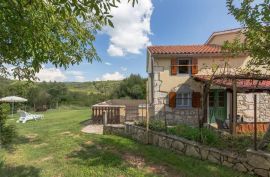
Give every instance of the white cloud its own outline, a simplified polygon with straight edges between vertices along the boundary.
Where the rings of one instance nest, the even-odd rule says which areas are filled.
[[[84,74],[80,71],[72,70],[68,71],[65,72],[69,75],[75,75],[73,76],[82,75]]]
[[[84,72],[73,70],[69,70],[71,71],[66,71],[65,74],[67,75],[69,79],[68,79],[69,81],[82,82],[86,81],[86,79],[83,73]]]
[[[79,75],[78,76],[74,76],[76,82],[85,82],[86,80],[87,79],[83,76]]]
[[[110,44],[109,48],[107,49],[107,53],[108,52],[110,56],[124,56],[124,51],[119,47],[114,46],[116,45]]]
[[[43,67],[40,71],[40,72],[36,74],[36,78],[37,76],[39,79],[39,81],[45,81],[47,82],[52,81],[63,82],[67,81],[82,82],[86,81],[86,79],[83,73],[84,72],[74,70],[66,71],[61,71],[60,69],[56,68],[47,68],[43,66]]]
[[[47,69],[45,65],[42,65],[42,69],[35,75],[39,80],[36,81],[40,82],[45,81],[47,82],[52,81],[63,82],[67,81],[82,82],[87,81],[85,77],[83,72],[75,70],[71,70],[63,71],[61,69],[52,67],[48,68]],[[15,67],[11,65],[5,65],[5,66],[10,74],[12,74],[7,78],[11,79],[14,79],[13,75],[13,70]]]
[[[119,68],[123,71],[127,71],[127,68],[122,66],[122,67]]]
[[[104,64],[109,66],[113,65],[111,63],[107,62],[106,62]]]
[[[68,78],[65,75],[60,69],[56,68],[47,68],[43,67],[40,71],[40,72],[35,75],[39,78],[40,81],[47,81],[45,82],[53,81],[62,82],[66,80]]]
[[[118,72],[113,72],[115,73],[106,73],[101,76],[101,78],[97,78],[94,80],[98,81],[102,81],[113,80],[123,80],[125,78],[124,75]]]
[[[151,0],[145,0],[141,1],[133,7],[132,7],[131,3],[127,3],[127,1],[118,4],[118,8],[113,8],[111,13],[113,16],[112,21],[114,25],[114,28],[106,27],[103,31],[110,36],[110,43],[109,47],[106,51],[112,56],[123,56],[129,53],[134,54],[139,54],[141,50],[145,48],[146,46],[151,44],[148,35],[151,34],[150,21],[153,9],[153,5]]]

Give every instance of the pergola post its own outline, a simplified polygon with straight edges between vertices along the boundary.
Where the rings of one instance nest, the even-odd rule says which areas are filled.
[[[233,115],[232,120],[232,134],[235,135],[236,133],[236,129],[237,113],[237,92],[236,79],[233,79],[233,113],[232,117]]]
[[[254,94],[254,149],[257,150],[257,96],[258,95]]]
[[[146,97],[146,130],[148,135],[149,127],[149,108],[148,103],[149,105],[148,100],[149,99],[148,92],[149,90],[148,81],[146,81],[146,94],[147,92]]]

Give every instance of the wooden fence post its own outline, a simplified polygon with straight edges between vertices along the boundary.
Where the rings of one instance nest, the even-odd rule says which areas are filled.
[[[104,111],[103,114],[103,124],[104,126],[107,125],[107,111]]]

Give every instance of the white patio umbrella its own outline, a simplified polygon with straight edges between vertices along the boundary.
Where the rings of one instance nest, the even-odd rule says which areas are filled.
[[[4,97],[0,99],[0,102],[5,102],[12,103],[12,116],[13,118],[14,108],[14,103],[19,102],[27,102],[28,100],[24,98],[15,96],[7,96],[9,97]]]

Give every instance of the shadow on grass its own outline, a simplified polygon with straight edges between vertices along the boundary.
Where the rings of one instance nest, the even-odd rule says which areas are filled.
[[[22,165],[18,166],[13,166],[5,165],[1,168],[0,169],[0,176],[3,177],[38,177],[40,176],[40,172],[41,170],[32,166],[26,166]]]
[[[87,120],[82,121],[78,124],[83,125],[85,126],[88,125],[92,123],[92,119],[90,118],[85,119]]]
[[[70,153],[67,157],[68,159],[72,159],[72,162],[80,165],[95,166],[101,166],[114,167],[122,165],[122,161],[121,157],[117,152],[112,149],[108,149],[98,145],[99,144],[93,144],[89,145],[85,144],[82,144],[80,148],[80,149],[74,151]]]
[[[4,149],[10,153],[14,152],[16,150],[16,146],[19,145],[33,143],[38,143],[42,141],[37,137],[21,136],[16,135],[16,136],[12,142],[12,143],[2,146]]]
[[[94,138],[93,142],[102,146],[116,149],[119,154],[130,153],[144,157],[147,163],[163,165],[168,167],[167,170],[179,171],[177,172],[182,175],[179,176],[212,176],[227,177],[236,176],[240,177],[249,176],[249,175],[238,172],[226,167],[211,163],[206,161],[202,161],[198,159],[175,153],[175,152],[161,148],[150,145],[145,145],[141,144],[129,139],[115,136],[105,136]]]

